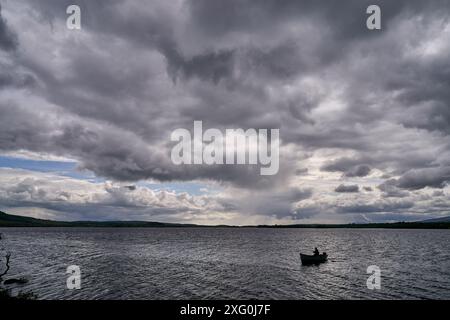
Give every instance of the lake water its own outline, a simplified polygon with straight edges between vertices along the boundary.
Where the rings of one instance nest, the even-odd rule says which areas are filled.
[[[55,228],[4,228],[0,230],[4,237],[1,244],[12,253],[10,277],[26,276],[30,282],[21,288],[33,291],[41,299],[450,299],[450,230],[295,229],[215,228],[157,228],[139,229]],[[311,253],[315,245],[328,253],[330,261],[318,266],[301,266],[299,252]],[[70,265],[77,265],[81,267],[82,281],[80,290],[67,290],[66,285],[66,268]],[[368,276],[366,270],[371,264],[381,267],[381,290],[368,290],[366,283]]]

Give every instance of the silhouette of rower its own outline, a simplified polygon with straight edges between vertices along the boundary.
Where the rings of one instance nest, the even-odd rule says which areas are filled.
[[[316,248],[318,247],[315,247],[314,254],[314,256],[318,256],[320,254],[318,249]]]

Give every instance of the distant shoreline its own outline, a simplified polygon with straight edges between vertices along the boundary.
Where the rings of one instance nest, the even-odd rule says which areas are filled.
[[[274,228],[285,229],[289,228],[308,229],[316,228],[321,229],[340,229],[344,228],[351,229],[450,229],[450,222],[444,221],[401,222],[385,223],[372,223],[358,224],[354,223],[348,224],[302,224],[280,225],[250,225],[244,226],[222,225],[207,225],[185,224],[153,222],[137,221],[79,221],[69,222],[46,220],[7,214],[0,211],[0,228],[17,227],[28,227],[32,228],[41,227],[67,227],[71,228],[76,227],[105,228],[167,228],[171,227],[186,228]]]

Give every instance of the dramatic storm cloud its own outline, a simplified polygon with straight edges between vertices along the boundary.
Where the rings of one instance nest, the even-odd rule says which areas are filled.
[[[344,185],[342,184],[335,188],[335,192],[342,193],[355,193],[359,192],[359,186],[357,185]]]
[[[9,29],[6,22],[3,17],[1,13],[1,3],[0,5],[0,49],[7,51],[15,49],[16,45],[16,38],[15,36]]]
[[[0,0],[0,210],[57,219],[129,219],[213,223],[267,223],[413,220],[449,214],[450,149],[450,7],[447,1],[376,1],[382,11],[382,30],[366,29],[366,9],[373,2],[362,0],[331,1],[287,0],[259,1],[232,0],[120,1]],[[275,176],[262,176],[254,165],[174,165],[171,160],[171,132],[179,127],[192,130],[194,120],[202,120],[205,128],[280,129],[280,170]],[[81,7],[82,30],[69,30],[66,26],[66,7],[75,3]]]

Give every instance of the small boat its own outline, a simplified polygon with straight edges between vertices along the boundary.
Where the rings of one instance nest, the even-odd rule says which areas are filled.
[[[308,255],[300,253],[300,256],[302,264],[306,265],[311,264],[318,264],[323,263],[327,261],[327,255],[324,251],[324,253],[317,255]]]

